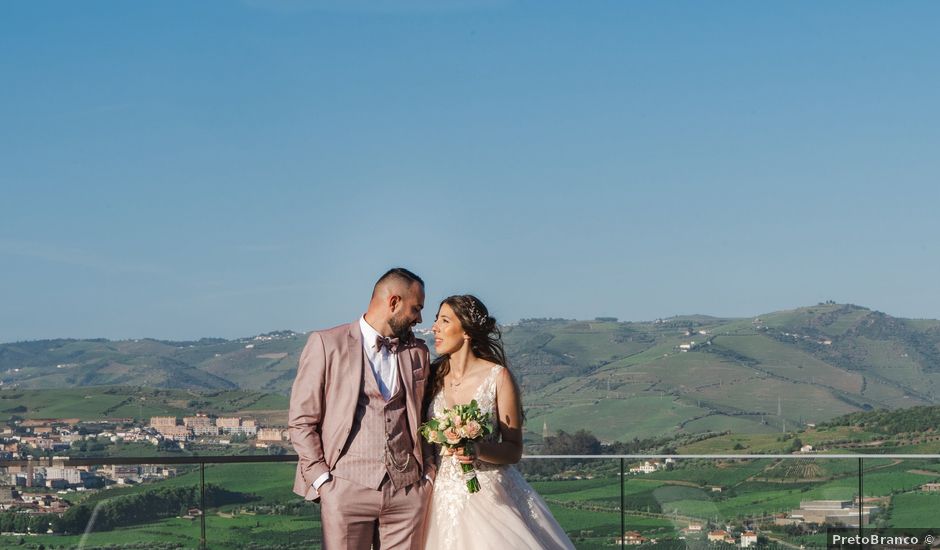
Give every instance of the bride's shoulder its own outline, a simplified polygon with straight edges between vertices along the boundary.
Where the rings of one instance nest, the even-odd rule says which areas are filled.
[[[512,382],[512,376],[509,369],[499,364],[487,361],[485,368],[486,373],[485,378],[493,382],[498,387],[502,387],[506,381]]]
[[[486,360],[480,360],[482,361],[480,369],[482,372],[486,373],[487,376],[499,373],[506,370],[503,366],[493,362]]]
[[[515,378],[510,369],[501,365],[494,365],[492,374],[491,375],[494,380],[495,384],[499,392],[510,391],[518,395],[519,388]]]

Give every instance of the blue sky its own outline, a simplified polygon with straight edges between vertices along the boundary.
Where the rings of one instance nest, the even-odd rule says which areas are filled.
[[[53,337],[162,338],[233,337],[286,328],[304,331],[353,320],[364,309],[373,280],[391,265],[406,265],[427,279],[429,318],[438,300],[451,293],[478,293],[502,321],[540,316],[642,320],[688,313],[746,316],[828,300],[857,303],[898,316],[940,318],[940,256],[937,252],[940,157],[940,61],[936,28],[940,4],[929,2],[587,2],[252,0],[241,2],[5,2],[0,9],[0,290],[0,342]]]

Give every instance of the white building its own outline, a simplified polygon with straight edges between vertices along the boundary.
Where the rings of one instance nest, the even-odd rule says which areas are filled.
[[[629,473],[642,473],[647,474],[652,473],[662,468],[662,464],[657,461],[645,461],[642,466],[633,467],[629,469]]]
[[[81,471],[76,468],[62,467],[47,467],[45,473],[45,478],[47,481],[54,480],[65,480],[70,485],[78,485],[82,483]]]
[[[740,543],[740,547],[747,548],[753,545],[757,545],[757,535],[752,531],[745,531],[741,536]]]

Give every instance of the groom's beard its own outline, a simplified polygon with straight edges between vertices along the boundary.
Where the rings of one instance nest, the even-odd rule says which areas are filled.
[[[388,321],[389,325],[393,332],[394,336],[398,338],[402,343],[410,339],[412,335],[411,328],[411,323],[409,322],[401,316],[397,316],[392,318]]]

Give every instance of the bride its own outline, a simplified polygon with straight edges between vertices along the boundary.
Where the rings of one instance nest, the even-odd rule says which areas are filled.
[[[522,408],[518,385],[508,369],[499,329],[482,302],[472,295],[450,296],[442,301],[433,328],[435,349],[439,357],[432,365],[429,396],[430,415],[441,417],[444,410],[476,399],[482,412],[490,412],[494,422],[493,433],[474,445],[469,455],[460,450],[450,453],[445,447],[441,453],[441,462],[434,483],[428,522],[426,550],[519,549],[570,549],[574,547],[543,501],[513,465],[522,457]],[[469,494],[461,467],[461,463],[474,465],[480,488],[480,492]]]

